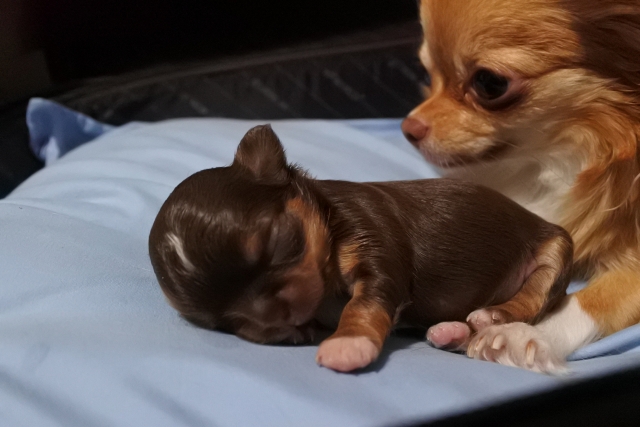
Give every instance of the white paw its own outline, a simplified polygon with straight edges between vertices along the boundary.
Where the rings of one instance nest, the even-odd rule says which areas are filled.
[[[320,365],[341,372],[346,372],[365,367],[375,360],[378,356],[379,352],[377,348],[372,341],[365,337],[340,337],[336,338],[330,338],[322,342],[319,347],[316,357],[316,362]]]
[[[534,327],[524,323],[517,322],[500,325],[489,326],[479,331],[472,339],[467,349],[467,356],[480,360],[493,361],[504,365],[524,368],[537,372],[553,374],[562,374],[567,372],[564,358],[554,350],[543,335]]]

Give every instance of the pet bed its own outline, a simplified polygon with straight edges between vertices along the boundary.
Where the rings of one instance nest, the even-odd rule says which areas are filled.
[[[431,348],[424,341],[400,336],[391,337],[378,363],[358,374],[339,374],[314,365],[315,346],[263,346],[245,342],[231,335],[199,329],[183,321],[165,301],[153,275],[147,253],[147,234],[160,205],[176,185],[194,171],[229,164],[244,132],[261,121],[221,119],[182,119],[150,123],[134,122],[118,127],[107,126],[46,100],[32,100],[28,115],[32,148],[46,164],[0,203],[0,425],[15,426],[209,426],[384,426],[443,417],[558,388],[569,383],[640,365],[640,326],[632,327],[572,354],[571,376],[555,378],[485,362]],[[317,177],[363,181],[425,178],[438,176],[403,138],[396,119],[370,120],[280,120],[271,122],[286,148],[289,159],[301,164]]]

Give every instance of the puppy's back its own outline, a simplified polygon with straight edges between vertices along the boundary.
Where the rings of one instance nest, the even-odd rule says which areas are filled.
[[[485,306],[506,301],[520,289],[525,267],[533,262],[537,251],[544,243],[558,236],[571,248],[571,238],[562,228],[545,221],[499,193],[488,188],[459,180],[434,179],[430,180],[366,183],[325,182],[322,186],[334,204],[340,207],[334,221],[348,224],[351,229],[341,233],[363,240],[362,236],[377,243],[368,245],[370,256],[393,258],[399,266],[398,275],[411,281],[414,309],[407,308],[412,323],[429,324],[444,317],[462,321],[470,311]]]

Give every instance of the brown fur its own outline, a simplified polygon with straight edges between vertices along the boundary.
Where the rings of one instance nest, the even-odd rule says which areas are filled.
[[[347,303],[343,311],[336,331],[330,338],[349,337],[358,337],[363,336],[369,338],[380,351],[393,325],[393,320],[389,313],[380,305],[366,298],[367,291],[362,289],[366,285],[361,282],[355,285],[353,296],[351,300]]]
[[[565,231],[542,220],[496,192],[476,185],[450,180],[432,180],[368,183],[315,180],[286,162],[282,146],[269,126],[251,129],[242,140],[232,166],[198,172],[181,183],[162,206],[149,236],[150,257],[160,285],[171,303],[186,319],[206,328],[226,330],[254,342],[300,342],[312,339],[326,302],[348,298],[335,333],[328,340],[340,345],[323,347],[320,363],[336,363],[335,369],[350,370],[368,363],[376,357],[393,325],[399,320],[424,329],[440,321],[463,321],[472,310],[517,301],[509,306],[498,306],[511,318],[529,322],[551,307],[564,295],[571,266],[571,240]],[[358,341],[356,351],[366,352],[364,359],[337,360],[335,356],[353,350],[350,339],[364,337],[375,346]],[[518,304],[519,292],[533,293],[537,298],[534,304]]]
[[[559,237],[548,240],[540,247],[534,256],[536,268],[534,272],[528,276],[519,292],[507,302],[493,307],[492,310],[500,314],[502,323],[513,322],[529,322],[538,320],[538,316],[547,312],[548,306],[559,299],[562,290],[558,288],[552,288],[551,284],[559,282],[568,282],[571,270],[566,267],[571,263],[571,246],[566,239]]]
[[[575,260],[580,272],[592,278],[588,287],[576,294],[581,306],[598,324],[601,337],[640,322],[640,197],[640,154],[637,149],[640,127],[640,0],[422,0],[421,15],[426,37],[421,56],[434,81],[429,98],[411,114],[407,125],[408,137],[425,155],[427,159],[441,166],[482,164],[485,175],[510,158],[534,156],[540,164],[556,161],[579,164],[570,189],[547,208],[538,208],[537,213],[567,228],[575,243]],[[518,103],[503,109],[488,110],[477,103],[474,94],[464,88],[478,64],[517,82]],[[497,177],[488,182],[476,173],[477,180],[507,193],[518,200],[527,200],[526,191],[540,191],[534,182],[515,191]],[[421,126],[428,128],[427,136],[415,139],[411,134],[425,133]],[[495,147],[508,147],[496,154]],[[452,172],[465,178],[469,174]]]

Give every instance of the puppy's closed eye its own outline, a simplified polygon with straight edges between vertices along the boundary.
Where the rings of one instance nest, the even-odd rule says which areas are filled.
[[[274,267],[287,265],[299,261],[304,253],[305,245],[305,239],[300,221],[290,215],[285,214],[280,220],[274,223],[267,249],[271,256],[271,265]]]

